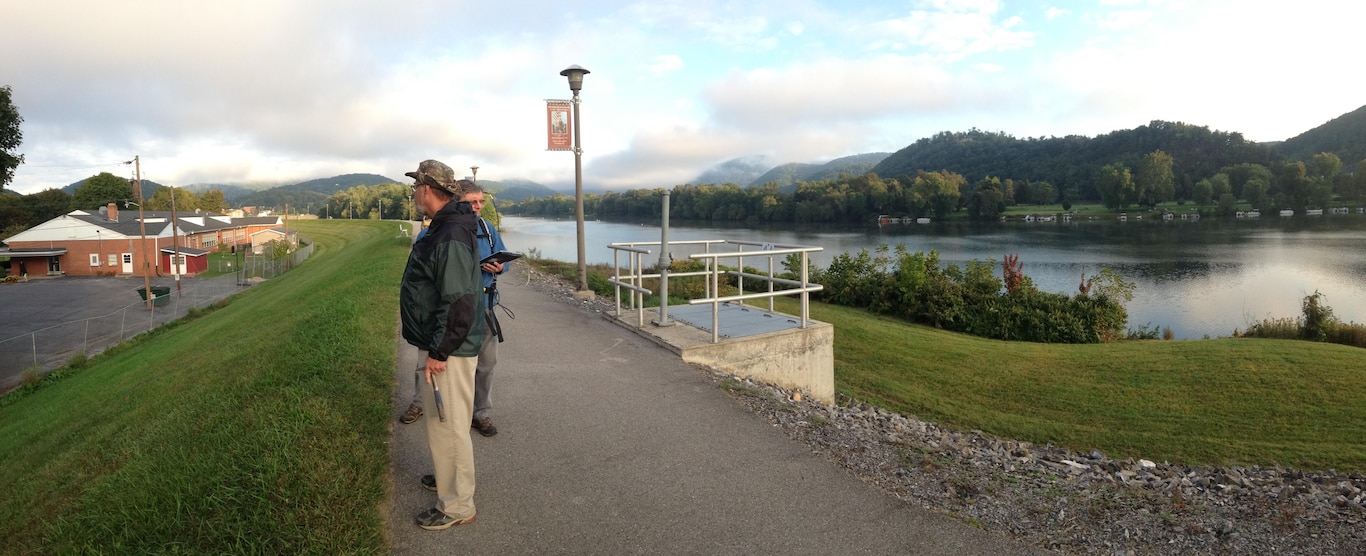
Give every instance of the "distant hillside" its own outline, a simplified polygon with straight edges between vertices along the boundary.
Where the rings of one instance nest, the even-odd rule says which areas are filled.
[[[1292,160],[1310,160],[1314,155],[1324,152],[1333,153],[1341,159],[1344,171],[1352,171],[1360,160],[1366,159],[1366,105],[1276,145],[1275,150]]]
[[[161,188],[165,186],[153,181],[144,179],[141,183],[142,185],[142,198],[150,198]],[[75,191],[87,181],[83,179],[65,186],[61,190],[69,195],[74,195]]]
[[[770,183],[776,184],[781,188],[793,185],[798,181],[807,181],[807,176],[817,171],[821,165],[806,163],[797,163],[793,162],[780,165],[772,168],[747,185],[764,185]]]
[[[1094,187],[1094,175],[1105,165],[1120,162],[1134,169],[1144,155],[1160,149],[1173,157],[1177,191],[1180,196],[1201,179],[1211,176],[1225,166],[1247,162],[1272,167],[1283,158],[1268,147],[1245,140],[1240,133],[1213,131],[1206,127],[1176,122],[1154,121],[1147,125],[1128,130],[1120,130],[1092,138],[1077,136],[1019,139],[1000,132],[987,132],[975,129],[965,132],[943,132],[921,140],[891,155],[870,170],[883,178],[910,178],[920,171],[950,171],[963,175],[970,184],[988,176],[1019,181],[1045,181],[1076,199],[1099,199]]]
[[[753,186],[775,183],[783,190],[794,189],[797,181],[813,182],[836,179],[842,174],[859,176],[866,174],[877,164],[888,157],[891,153],[864,153],[835,159],[823,164],[791,163],[778,166],[770,170],[749,184]]]
[[[274,207],[281,210],[288,203],[292,212],[308,211],[325,204],[328,197],[338,192],[357,186],[370,186],[391,183],[402,183],[390,178],[374,174],[347,174],[326,178],[321,178],[251,193],[236,200],[233,204],[237,206],[251,206]]]
[[[701,184],[725,184],[730,183],[744,186],[752,183],[770,169],[773,165],[762,155],[750,155],[729,160],[705,171],[697,177],[694,183]]]
[[[329,195],[357,186],[370,186],[391,183],[408,183],[412,181],[406,178],[402,181],[374,174],[347,174],[326,178],[321,178],[275,188],[279,191],[308,191],[321,193]]]
[[[228,184],[192,184],[184,186],[184,189],[201,196],[205,191],[212,190],[218,190],[223,193],[225,201],[230,205],[238,205],[240,199],[260,190],[241,186]]]
[[[544,185],[529,180],[519,179],[513,179],[504,181],[484,180],[479,181],[479,185],[491,194],[500,202],[516,202],[531,198],[546,197],[554,195],[555,191]]]

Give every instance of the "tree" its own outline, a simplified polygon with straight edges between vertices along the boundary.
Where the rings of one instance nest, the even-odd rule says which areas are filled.
[[[1171,156],[1160,150],[1156,150],[1143,157],[1134,175],[1135,184],[1139,194],[1139,202],[1151,207],[1159,203],[1172,200],[1175,192],[1174,187],[1173,160]]]
[[[1249,163],[1241,163],[1224,168],[1221,172],[1227,175],[1235,197],[1250,199],[1245,189],[1246,184],[1253,180],[1259,180],[1269,187],[1274,181],[1274,175],[1268,168],[1259,164]]]
[[[161,187],[152,196],[145,201],[146,210],[168,211],[172,210],[171,197],[171,192],[174,191],[175,199],[174,209],[178,212],[192,212],[199,208],[197,196],[183,188]]]
[[[912,184],[912,189],[918,200],[939,218],[943,218],[956,209],[962,194],[962,190],[966,185],[966,180],[962,175],[947,171],[935,172],[928,172],[920,171]]]
[[[1342,163],[1339,157],[1332,153],[1325,152],[1314,155],[1310,163],[1307,167],[1309,177],[1322,180],[1326,183],[1331,183],[1336,176],[1341,173]]]
[[[1283,198],[1285,203],[1297,214],[1304,214],[1310,199],[1311,189],[1311,181],[1306,174],[1306,166],[1301,162],[1294,162],[1285,164],[1278,180],[1278,198]]]
[[[1220,172],[1208,178],[1211,185],[1211,197],[1216,199],[1220,198],[1225,194],[1232,194],[1232,189],[1229,177],[1226,173]]]
[[[997,219],[1005,210],[1004,193],[1004,185],[999,178],[988,176],[974,184],[966,202],[969,220],[984,221]]]
[[[223,213],[228,207],[223,192],[217,189],[210,189],[205,191],[199,196],[198,203],[198,208],[206,212],[215,213]]]
[[[1137,200],[1137,193],[1130,170],[1120,162],[1101,167],[1096,179],[1096,188],[1105,206],[1112,209],[1122,210]]]
[[[1214,198],[1213,187],[1210,179],[1206,178],[1196,183],[1193,189],[1193,200],[1197,205],[1202,207],[1210,204]]]
[[[1242,189],[1245,195],[1246,200],[1256,209],[1269,215],[1274,213],[1276,208],[1273,196],[1268,194],[1269,190],[1269,181],[1268,181],[1259,176],[1248,181],[1244,184]]]
[[[0,192],[12,180],[15,169],[24,162],[24,156],[15,152],[22,142],[22,132],[20,125],[23,120],[17,109],[13,104],[11,90],[9,86],[0,87]]]
[[[70,208],[81,210],[96,210],[110,203],[121,203],[132,198],[132,190],[131,183],[126,179],[119,177],[107,172],[103,172],[85,180],[75,191],[72,196]]]
[[[1057,196],[1056,190],[1053,185],[1045,181],[1030,183],[1030,189],[1031,203],[1038,205],[1048,205],[1053,204]]]
[[[1354,175],[1347,179],[1342,180],[1339,193],[1343,200],[1347,202],[1360,202],[1366,199],[1366,158],[1356,165]]]

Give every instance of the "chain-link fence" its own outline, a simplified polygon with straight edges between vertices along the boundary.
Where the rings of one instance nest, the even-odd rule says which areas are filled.
[[[64,365],[79,353],[91,356],[103,352],[106,348],[184,316],[192,309],[206,307],[238,292],[261,279],[274,277],[296,266],[313,253],[311,242],[282,259],[270,260],[259,256],[247,258],[250,263],[241,265],[237,273],[211,278],[183,279],[178,291],[167,288],[152,288],[153,301],[150,308],[144,299],[104,315],[54,325],[0,341],[0,392],[6,392],[25,382]]]
[[[254,254],[248,251],[233,259],[221,259],[214,261],[212,270],[218,273],[229,274],[236,274],[239,280],[246,280],[254,278],[270,278],[278,275],[300,263],[313,253],[313,244],[307,243],[283,258],[275,259],[268,254]]]

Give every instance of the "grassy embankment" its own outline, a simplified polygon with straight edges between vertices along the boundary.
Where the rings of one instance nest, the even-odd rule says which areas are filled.
[[[383,513],[395,351],[397,285],[408,249],[408,238],[394,238],[393,222],[297,223],[304,235],[316,240],[318,251],[305,265],[251,289],[203,317],[171,324],[93,359],[87,367],[0,402],[0,535],[7,553],[380,553],[387,546]]]
[[[1063,345],[997,341],[946,332],[869,314],[856,308],[812,304],[812,318],[835,325],[836,384],[839,392],[906,414],[967,429],[980,429],[1000,436],[1085,450],[1098,449],[1113,457],[1130,457],[1203,464],[1284,465],[1311,469],[1366,470],[1366,375],[1361,348],[1304,341],[1239,338],[1187,341],[1140,341],[1085,345]],[[785,311],[796,311],[795,301]]]
[[[374,553],[386,550],[384,502],[393,379],[396,296],[408,238],[393,238],[392,223],[334,222],[299,223],[320,249],[306,265],[249,290],[203,318],[173,324],[98,357],[87,367],[0,402],[0,534],[7,552]],[[1361,349],[1299,341],[1247,339],[1083,345],[1041,345],[984,340],[907,324],[849,308],[816,304],[812,317],[836,325],[836,382],[840,391],[917,417],[1020,439],[1103,451],[1112,456],[1209,463],[1284,464],[1309,468],[1366,469],[1366,375],[1359,370]]]

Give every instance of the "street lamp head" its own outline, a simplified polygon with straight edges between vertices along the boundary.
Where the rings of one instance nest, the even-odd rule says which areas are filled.
[[[560,75],[567,77],[571,91],[576,92],[581,90],[584,75],[590,73],[589,70],[577,65],[572,65],[560,72]]]

